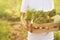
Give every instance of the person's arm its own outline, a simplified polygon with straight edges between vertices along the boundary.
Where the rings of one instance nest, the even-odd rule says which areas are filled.
[[[25,21],[24,19],[25,15],[28,5],[28,0],[22,0],[21,11],[22,13],[21,18],[21,22],[23,26],[27,29],[28,29],[28,23],[29,25],[28,21]]]
[[[25,20],[24,21],[25,14],[26,13],[22,12],[21,17],[21,22],[24,27],[27,28],[27,24]]]

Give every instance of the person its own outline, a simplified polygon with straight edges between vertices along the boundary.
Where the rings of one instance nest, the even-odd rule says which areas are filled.
[[[24,21],[25,14],[27,9],[28,10],[35,9],[36,11],[41,10],[45,11],[46,12],[50,11],[54,9],[54,0],[22,0],[21,10],[20,11],[22,12],[21,19],[22,24],[26,27],[24,28],[28,28],[25,26],[29,25]],[[32,33],[28,31],[28,40],[54,40],[54,33],[53,32],[43,33],[38,34]]]

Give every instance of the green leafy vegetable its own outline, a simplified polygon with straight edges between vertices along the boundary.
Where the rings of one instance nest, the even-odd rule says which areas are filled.
[[[26,11],[25,20],[27,21],[28,20],[32,22],[33,23],[47,23],[55,21],[54,20],[50,18],[55,15],[56,15],[56,12],[54,8],[52,11],[44,12],[43,10],[39,10],[37,11],[33,9],[32,10],[28,10]]]

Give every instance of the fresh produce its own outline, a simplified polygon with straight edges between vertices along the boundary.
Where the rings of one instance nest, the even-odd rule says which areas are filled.
[[[31,16],[34,14],[34,10],[27,10],[26,14],[25,15],[25,20],[32,20],[30,19],[34,16]]]
[[[53,11],[49,11],[49,16],[52,17],[56,15],[57,14],[55,9],[51,10]]]
[[[50,18],[53,17],[55,15],[56,15],[55,9],[51,10],[53,11],[44,12],[43,10],[39,10],[37,11],[33,9],[32,10],[28,10],[26,11],[25,20],[27,21],[28,20],[32,22],[30,23],[38,23],[36,24],[43,23],[47,23],[55,21],[54,20]]]
[[[51,18],[54,19],[55,24],[56,22],[60,22],[60,15],[56,15]]]

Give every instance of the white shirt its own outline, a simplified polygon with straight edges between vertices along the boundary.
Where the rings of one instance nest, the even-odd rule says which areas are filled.
[[[22,0],[22,3],[21,12],[26,12],[27,9],[31,10],[32,9],[39,10],[48,11],[52,11],[50,10],[54,9],[54,0]],[[36,34],[29,32],[28,33],[28,40],[53,40],[54,39],[54,35],[53,32],[45,33],[40,34]]]
[[[21,12],[26,12],[27,9],[32,9],[39,10],[48,11],[52,11],[50,10],[54,9],[54,0],[22,0]]]

